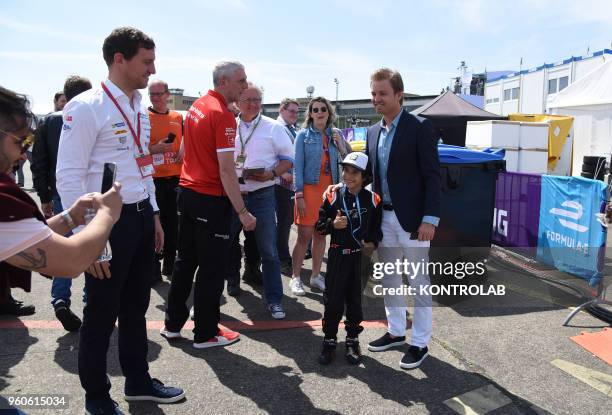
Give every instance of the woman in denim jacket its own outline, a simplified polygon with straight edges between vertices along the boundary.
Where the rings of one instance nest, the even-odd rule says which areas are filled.
[[[297,135],[295,142],[294,182],[296,187],[295,198],[295,222],[298,228],[298,237],[292,254],[293,274],[290,286],[294,295],[305,295],[300,276],[301,269],[308,244],[312,237],[312,271],[310,281],[310,285],[324,291],[325,287],[324,278],[319,274],[326,243],[325,237],[314,232],[314,226],[318,218],[318,212],[322,202],[323,194],[329,185],[337,184],[341,179],[339,162],[351,151],[350,145],[343,138],[340,130],[333,128],[332,124],[335,117],[334,110],[330,102],[326,98],[316,97],[311,100],[308,106],[307,116],[302,129]]]

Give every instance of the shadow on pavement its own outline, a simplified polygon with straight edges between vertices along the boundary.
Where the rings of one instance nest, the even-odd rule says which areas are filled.
[[[239,296],[234,299],[242,306],[242,310],[247,316],[250,321],[273,320],[268,310],[264,299],[255,295],[249,291],[243,291]],[[321,319],[322,315],[320,312],[310,309],[293,297],[283,296],[282,301],[288,320],[296,320],[305,321]]]
[[[492,385],[509,398],[513,403],[494,412],[501,414],[544,414],[542,410],[536,411],[531,403],[515,395],[481,374],[460,369],[433,356],[428,357],[417,371],[405,371],[397,367],[391,367],[377,360],[377,355],[366,351],[361,366],[351,366],[343,358],[344,344],[339,345],[336,359],[331,365],[323,367],[317,361],[321,338],[308,329],[296,329],[290,331],[291,341],[287,341],[287,330],[249,333],[249,338],[268,345],[282,355],[294,359],[299,370],[283,364],[274,366],[274,360],[268,366],[257,363],[245,356],[231,352],[231,347],[200,350],[193,349],[190,342],[178,342],[172,344],[192,357],[203,360],[214,372],[220,383],[237,395],[245,397],[267,413],[340,414],[335,410],[318,408],[309,396],[317,396],[331,406],[346,407],[346,402],[334,402],[335,396],[343,396],[344,386],[336,392],[334,386],[341,382],[352,384],[357,380],[386,401],[391,401],[404,407],[422,407],[422,412],[438,414],[456,414],[443,402],[459,395],[487,385]],[[303,391],[304,375],[313,373],[321,377],[320,381],[308,383],[314,390]],[[387,407],[367,408],[373,413],[397,411],[397,406]]]
[[[58,345],[55,351],[54,360],[62,369],[69,373],[78,374],[78,355],[79,337],[78,333],[67,333],[61,336],[56,339]],[[122,372],[119,364],[117,331],[116,327],[109,341],[109,350],[107,353],[107,373],[111,376],[122,376]],[[147,360],[149,363],[157,360],[161,351],[161,347],[158,343],[148,340],[148,355]],[[156,374],[151,374],[153,378]]]
[[[270,367],[258,364],[243,356],[235,354],[224,348],[201,351],[194,349],[188,344],[182,348],[186,353],[203,360],[209,365],[216,375],[220,382],[236,394],[247,398],[256,404],[259,408],[267,413],[276,414],[296,413],[311,414],[340,414],[337,412],[315,408],[310,398],[299,388],[303,381],[301,375],[288,366],[278,366]]]
[[[0,358],[0,392],[5,391],[11,384],[11,379],[13,376],[9,373],[12,368],[21,362],[30,346],[38,342],[38,338],[31,336],[27,328],[24,325],[23,328],[9,329],[3,330],[3,343]],[[4,413],[5,408],[13,408],[4,397],[0,395],[0,413]],[[11,409],[12,413],[20,413],[14,410]]]

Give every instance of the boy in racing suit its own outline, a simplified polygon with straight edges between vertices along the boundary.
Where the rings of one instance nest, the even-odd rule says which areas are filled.
[[[363,188],[368,160],[368,156],[362,153],[355,152],[347,155],[341,164],[343,184],[341,188],[328,192],[319,211],[319,218],[316,224],[316,231],[323,235],[332,234],[328,255],[327,272],[325,278],[326,290],[324,294],[325,310],[323,320],[323,328],[324,336],[322,352],[318,359],[319,363],[327,365],[333,360],[337,343],[336,338],[339,323],[346,307],[346,315],[345,328],[347,333],[346,344],[346,360],[352,364],[359,364],[361,359],[358,335],[364,328],[360,325],[363,319],[361,303],[362,288],[361,283],[361,249],[373,250],[382,238],[381,226],[382,214],[381,198],[375,193]]]

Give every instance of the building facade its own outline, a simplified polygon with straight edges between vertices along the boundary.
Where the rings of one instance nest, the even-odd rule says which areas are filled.
[[[336,111],[337,119],[334,125],[339,128],[343,128],[369,126],[380,120],[380,115],[375,112],[370,99],[359,99],[355,100],[345,100],[336,102],[332,102]],[[184,114],[198,98],[184,95],[184,90],[177,88],[169,88],[170,96],[168,99],[168,108],[172,110],[178,111]],[[403,108],[409,112],[420,107],[435,98],[437,95],[430,95],[422,96],[414,94],[406,93],[404,95]],[[279,109],[280,103],[270,103],[262,105],[262,113],[267,116],[273,118],[277,118],[279,114]],[[298,101],[300,111],[298,119],[298,124],[302,123],[305,117],[305,112],[310,101],[310,98],[305,97],[295,99]]]
[[[184,89],[174,88],[169,88],[170,95],[167,102],[169,110],[184,111],[188,110],[191,106],[198,98],[184,95]]]
[[[337,119],[334,125],[339,128],[347,128],[354,127],[369,126],[379,121],[381,117],[374,109],[370,99],[358,99],[356,100],[341,100],[337,102],[332,102],[336,111]],[[421,96],[414,94],[405,93],[402,107],[409,112],[420,107],[435,98],[438,95],[431,95]],[[274,118],[278,117],[279,113],[279,103],[262,104],[262,113],[267,116]],[[301,124],[304,120],[306,111],[310,98],[298,98],[300,112],[297,123]]]
[[[603,63],[612,53],[612,49],[605,49],[586,56],[572,57],[556,63],[544,64],[538,67],[513,73],[495,78],[489,77],[485,85],[485,110],[496,114],[505,115],[512,113],[527,113],[542,114],[546,113],[548,104],[559,92]]]

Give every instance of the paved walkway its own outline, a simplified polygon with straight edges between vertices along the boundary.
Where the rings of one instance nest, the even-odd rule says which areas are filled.
[[[186,389],[187,400],[174,405],[129,404],[122,399],[123,381],[118,363],[116,333],[112,338],[108,358],[109,374],[113,385],[111,392],[123,410],[136,414],[237,414],[252,413],[297,414],[339,413],[346,414],[609,414],[612,401],[612,371],[610,366],[569,339],[583,332],[600,332],[605,324],[584,313],[579,313],[569,328],[561,325],[570,308],[581,301],[572,292],[489,262],[489,283],[507,285],[509,294],[475,308],[459,302],[450,307],[435,307],[434,312],[434,334],[430,347],[430,355],[418,370],[404,371],[397,366],[405,348],[379,353],[364,352],[363,365],[356,367],[346,364],[342,355],[344,346],[341,341],[338,359],[328,367],[322,367],[316,362],[321,342],[320,318],[323,310],[321,293],[307,289],[307,296],[296,299],[288,295],[284,299],[288,319],[280,322],[272,321],[262,301],[260,288],[243,285],[245,292],[238,298],[225,297],[221,312],[224,325],[241,330],[242,341],[223,349],[195,350],[188,340],[170,344],[158,334],[169,284],[165,281],[154,286],[147,316],[149,327],[149,359],[152,376]],[[32,294],[15,291],[16,297],[36,304],[37,314],[21,319],[0,319],[0,407],[14,394],[63,394],[69,398],[66,409],[24,409],[28,414],[83,413],[83,395],[77,374],[78,335],[65,332],[55,320],[49,301],[50,281],[34,274]],[[365,303],[366,329],[360,338],[364,345],[384,333],[384,312],[380,299],[368,298]],[[75,313],[82,314],[80,295],[84,279],[78,278],[73,285]],[[282,277],[287,294],[288,278]],[[182,334],[192,337],[188,329]]]

